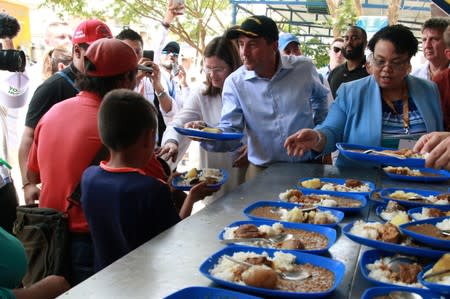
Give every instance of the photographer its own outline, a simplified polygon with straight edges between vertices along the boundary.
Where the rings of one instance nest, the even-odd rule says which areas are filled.
[[[28,86],[28,77],[23,72],[25,68],[25,54],[21,51],[14,50],[12,38],[16,36],[20,29],[17,19],[5,13],[0,13],[0,43],[1,47],[0,54],[0,130],[1,133],[0,138],[0,169],[0,226],[8,232],[12,232],[13,223],[16,217],[16,207],[18,204],[18,199],[11,176],[9,163],[5,162],[9,159],[8,155],[9,131],[14,129],[15,123],[11,122],[12,117],[8,117],[11,109],[18,108],[24,105],[27,96]]]

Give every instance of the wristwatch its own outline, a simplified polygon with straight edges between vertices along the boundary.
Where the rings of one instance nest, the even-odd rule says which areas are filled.
[[[163,89],[160,93],[156,93],[156,96],[159,98],[165,95],[166,93],[165,89],[164,91]]]

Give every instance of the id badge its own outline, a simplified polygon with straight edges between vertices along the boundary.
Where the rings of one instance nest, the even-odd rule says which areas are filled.
[[[402,149],[404,148],[409,149],[413,149],[414,145],[415,145],[417,140],[405,139],[400,139],[398,149]]]

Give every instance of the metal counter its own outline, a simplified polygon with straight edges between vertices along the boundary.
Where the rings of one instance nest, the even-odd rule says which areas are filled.
[[[98,298],[162,298],[180,289],[190,286],[213,286],[218,287],[200,273],[198,268],[205,259],[224,246],[218,242],[218,233],[227,225],[235,221],[247,219],[242,210],[251,203],[262,200],[276,200],[279,193],[293,187],[299,178],[312,177],[332,177],[351,178],[373,181],[378,188],[396,186],[407,186],[413,188],[431,189],[447,191],[448,183],[440,184],[414,184],[390,180],[379,170],[374,169],[354,168],[339,169],[333,166],[313,164],[290,164],[280,163],[270,167],[253,180],[242,185],[205,208],[149,241],[93,276],[62,295],[61,298],[74,298],[79,299]],[[360,254],[367,249],[342,235],[341,228],[346,224],[358,219],[369,219],[376,220],[373,204],[369,203],[360,213],[346,215],[344,221],[336,228],[338,235],[337,241],[331,248],[326,256],[343,262],[346,267],[345,277],[335,292],[327,298],[360,298],[364,290],[372,286],[360,275],[357,267]]]

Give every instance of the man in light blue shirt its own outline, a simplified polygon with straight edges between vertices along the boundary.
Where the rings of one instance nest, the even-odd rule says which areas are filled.
[[[307,58],[292,56],[280,56],[278,49],[278,30],[274,21],[266,16],[253,16],[246,19],[240,26],[229,29],[225,36],[230,39],[237,39],[243,65],[229,76],[224,83],[222,98],[223,102],[222,115],[219,127],[223,132],[241,132],[245,129],[248,135],[248,159],[251,163],[247,176],[249,180],[271,163],[280,162],[297,162],[311,160],[311,155],[300,157],[289,157],[283,146],[285,139],[300,128],[310,128],[323,121],[328,111],[327,102],[328,89],[322,85],[314,65]],[[216,143],[213,147],[209,144],[214,150],[224,150],[223,144]]]

